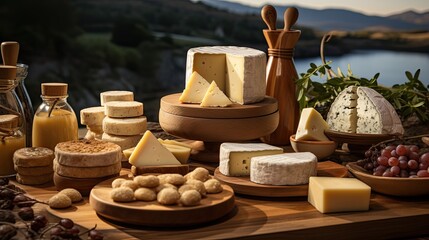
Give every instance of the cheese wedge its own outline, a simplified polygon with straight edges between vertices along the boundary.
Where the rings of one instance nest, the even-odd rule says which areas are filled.
[[[149,130],[147,130],[139,142],[129,158],[129,163],[137,167],[149,166],[160,165],[170,165],[181,164],[168,149],[163,146]]]
[[[301,113],[300,119],[298,127],[295,138],[297,140],[306,140],[325,141],[329,141],[329,140],[324,133],[324,130],[329,128],[329,126],[323,118],[320,113],[313,108],[304,108]]]
[[[229,106],[233,104],[229,98],[219,89],[215,81],[213,81],[210,85],[200,105],[200,106],[205,107],[225,107]]]
[[[210,85],[207,80],[195,71],[194,71],[190,77],[189,81],[187,82],[186,87],[178,100],[184,103],[201,103],[202,100]]]

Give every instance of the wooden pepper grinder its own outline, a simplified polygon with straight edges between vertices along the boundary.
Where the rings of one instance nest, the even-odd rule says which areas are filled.
[[[296,132],[299,120],[299,106],[296,95],[296,91],[295,80],[299,78],[294,63],[293,58],[294,48],[301,34],[301,30],[291,30],[291,27],[296,23],[299,14],[297,9],[292,7],[287,9],[284,14],[284,18],[285,24],[284,29],[278,30],[275,28],[277,17],[276,11],[272,5],[267,5],[262,8],[261,14],[264,21],[267,25],[269,29],[264,29],[263,33],[268,45],[268,49],[267,78],[266,77],[267,85],[266,94],[275,98],[278,100],[279,114],[279,124],[276,130],[271,134],[262,138],[264,142],[275,145],[290,145],[289,137]]]

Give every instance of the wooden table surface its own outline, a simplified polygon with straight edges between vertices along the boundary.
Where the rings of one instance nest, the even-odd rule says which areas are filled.
[[[200,226],[174,229],[170,228],[151,228],[139,226],[132,226],[120,223],[114,223],[100,217],[93,211],[86,198],[82,203],[76,204],[71,208],[59,211],[48,208],[44,209],[45,205],[36,205],[39,209],[52,213],[56,216],[71,218],[78,224],[85,228],[90,228],[97,224],[97,229],[102,230],[107,239],[130,239],[134,238],[147,239],[221,239],[240,238],[253,239],[272,238],[307,239],[385,239],[411,237],[429,235],[429,196],[416,198],[394,198],[372,193],[369,212],[352,212],[328,214],[321,214],[307,202],[305,197],[293,198],[260,198],[236,195],[236,208],[228,215],[214,222]],[[22,186],[29,194],[40,200],[47,200],[56,192],[54,186],[36,187]]]

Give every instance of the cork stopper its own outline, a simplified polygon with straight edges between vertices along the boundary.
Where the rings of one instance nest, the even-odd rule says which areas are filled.
[[[6,114],[4,115],[0,115],[0,128],[11,129],[17,128],[19,124],[19,117],[18,115],[10,114]]]
[[[16,78],[17,68],[16,66],[0,65],[0,80],[14,80]]]
[[[42,95],[45,96],[53,96],[51,97],[60,96],[66,96],[68,91],[68,84],[64,83],[42,83],[41,86]]]

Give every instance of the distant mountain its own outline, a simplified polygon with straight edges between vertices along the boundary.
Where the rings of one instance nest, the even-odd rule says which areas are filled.
[[[296,6],[299,10],[300,14],[298,24],[326,31],[331,30],[341,30],[352,31],[366,29],[375,29],[408,30],[429,30],[429,24],[426,23],[428,17],[426,13],[421,16],[417,13],[421,22],[411,20],[415,19],[410,15],[403,15],[399,14],[391,17],[371,16],[349,10],[337,9],[325,9],[319,10]],[[232,2],[217,0],[199,0],[207,5],[232,12],[242,14],[260,14],[261,7],[254,7]],[[278,13],[278,19],[282,21],[283,13],[288,6],[275,6]]]
[[[414,11],[408,11],[401,13],[392,15],[387,18],[393,19],[400,20],[411,23],[422,25],[429,25],[429,12],[419,13],[418,13]]]

